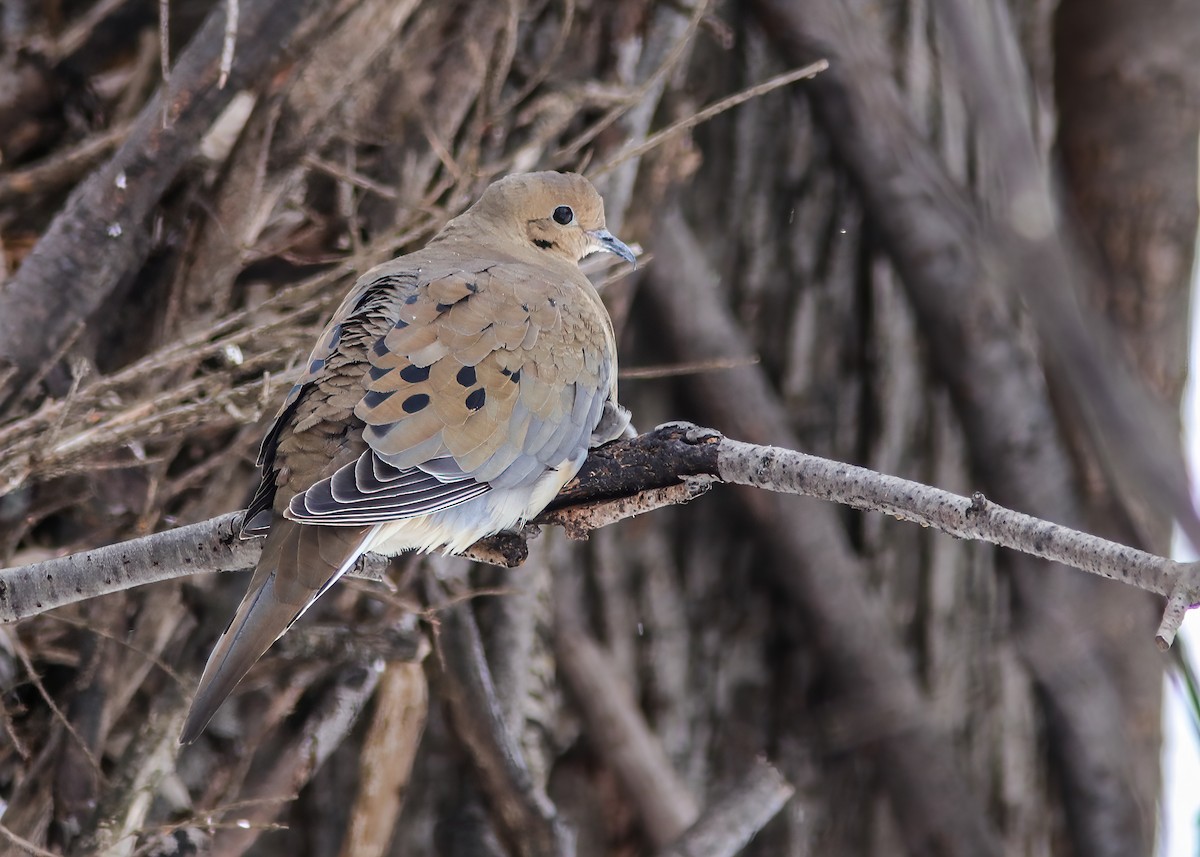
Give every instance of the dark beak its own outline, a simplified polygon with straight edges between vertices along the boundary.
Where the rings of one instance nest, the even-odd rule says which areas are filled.
[[[628,246],[614,236],[606,228],[587,232],[592,239],[592,248],[597,251],[605,251],[621,257],[632,264],[636,269],[637,261],[636,256]]]

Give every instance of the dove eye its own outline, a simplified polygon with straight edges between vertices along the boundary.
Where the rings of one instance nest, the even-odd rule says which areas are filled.
[[[573,210],[568,206],[559,206],[554,211],[552,215],[553,220],[557,223],[564,226],[570,224],[574,218]]]

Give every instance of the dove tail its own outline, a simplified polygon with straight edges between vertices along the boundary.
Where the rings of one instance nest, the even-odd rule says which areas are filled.
[[[263,586],[243,600],[229,627],[218,641],[207,663],[188,715],[180,740],[184,744],[191,744],[197,739],[216,711],[244,676],[298,615],[296,607],[279,601],[274,592],[275,574],[273,570]]]
[[[350,568],[369,543],[370,530],[301,526],[288,521],[276,520],[248,591],[226,631],[222,634],[208,660],[192,703],[180,739],[181,744],[191,744],[197,739],[220,706],[246,674],[279,637],[338,579]],[[336,547],[334,563],[326,560],[330,553],[323,548]]]

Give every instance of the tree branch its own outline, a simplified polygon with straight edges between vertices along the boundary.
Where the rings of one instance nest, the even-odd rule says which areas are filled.
[[[250,771],[255,781],[244,787],[236,802],[230,806],[214,808],[212,814],[227,822],[231,815],[235,823],[223,825],[215,831],[212,854],[241,855],[252,846],[260,834],[272,824],[281,806],[295,797],[331,755],[343,742],[372,696],[386,667],[382,658],[368,657],[344,662],[335,673],[333,683],[324,690],[301,724],[280,738],[280,743],[251,761]]]
[[[298,50],[305,34],[316,31],[320,5],[313,0],[295,3],[276,0],[243,0],[241,4],[241,46],[224,89],[217,87],[224,34],[225,6],[217,7],[181,55],[168,83],[144,108],[125,141],[111,159],[75,189],[67,203],[6,287],[0,300],[0,407],[43,369],[69,331],[99,308],[118,285],[141,265],[150,247],[150,214],[228,101],[250,82],[263,78],[292,51]],[[163,128],[164,103],[171,123]]]
[[[612,769],[634,807],[651,842],[661,848],[681,836],[698,819],[699,811],[695,798],[673,768],[661,743],[648,725],[629,688],[597,644],[579,629],[578,624],[572,617],[560,615],[555,624],[555,651],[558,664],[577,701],[590,738],[598,753]]]
[[[813,0],[804,4],[757,0],[754,5],[768,38],[789,65],[828,56],[832,67],[803,90],[861,197],[918,320],[935,369],[948,388],[982,486],[1001,503],[1077,526],[1086,520],[1060,414],[1062,403],[1074,401],[1074,422],[1090,434],[1119,501],[1135,520],[1180,518],[1195,539],[1196,527],[1173,419],[1133,381],[1113,346],[1108,323],[1078,303],[1082,284],[1097,273],[1073,238],[1069,214],[1055,200],[1045,158],[1035,141],[1025,69],[1017,67],[1016,31],[1002,3],[937,2],[937,29],[951,49],[944,53],[952,100],[962,91],[978,132],[979,175],[970,191],[952,175],[946,160],[922,131],[887,57],[886,25],[834,0]],[[1090,582],[1023,556],[1010,564],[1019,620],[1012,634],[1060,733],[1051,743],[1079,748],[1059,755],[1066,803],[1080,850],[1102,856],[1143,852],[1153,836],[1133,772],[1136,768],[1126,733],[1136,715],[1122,697],[1122,666],[1112,663],[1094,617],[1098,601]],[[1158,633],[1160,645],[1169,645],[1187,604],[1200,601],[1200,577],[1177,574],[1176,590]],[[1019,298],[1045,357],[1041,361],[1009,308]],[[1062,402],[1053,402],[1045,369],[1057,376]]]
[[[437,683],[455,731],[480,775],[483,788],[493,809],[492,814],[504,839],[520,857],[568,857],[574,853],[573,836],[559,816],[555,807],[534,781],[517,738],[505,722],[483,651],[482,640],[469,603],[451,603],[439,582],[426,575],[426,602],[437,613],[433,636],[437,655]]]
[[[758,759],[754,766],[727,795],[705,808],[696,822],[668,847],[658,853],[658,857],[732,857],[741,851],[766,823],[772,819],[794,792],[793,786],[786,781],[779,771],[763,759]]]
[[[596,528],[671,502],[686,502],[706,490],[710,479],[837,502],[864,511],[880,512],[966,539],[979,540],[1057,562],[1162,595],[1169,594],[1186,565],[999,506],[978,493],[968,497],[841,462],[771,446],[744,443],[686,423],[669,423],[634,439],[618,441],[593,451],[577,478],[567,485],[546,513],[534,523],[559,523],[579,538]],[[251,568],[261,551],[261,539],[241,539],[236,535],[241,513],[230,513],[207,521],[28,566],[0,570],[0,622],[13,622],[61,606],[140,585],[195,574]],[[532,534],[504,534],[476,543],[469,557],[509,567],[523,561],[523,539]],[[371,553],[362,560],[352,575],[378,580],[386,569],[387,559]]]

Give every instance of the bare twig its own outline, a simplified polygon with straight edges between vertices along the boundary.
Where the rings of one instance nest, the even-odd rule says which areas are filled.
[[[224,35],[220,60],[220,72],[217,84],[218,88],[224,88],[227,82],[232,68],[236,43],[239,12],[239,0],[226,0],[226,15]]]
[[[632,496],[567,507],[558,507],[548,511],[537,519],[539,523],[557,524],[563,527],[569,537],[573,539],[586,539],[590,532],[616,522],[667,506],[686,503],[706,493],[711,486],[711,478],[704,476],[684,476],[682,482],[660,488],[649,488],[639,491]]]
[[[15,393],[14,402],[22,403],[46,377],[54,367],[71,349],[82,334],[86,327],[86,323],[80,319],[64,336],[62,342],[58,344],[48,360],[38,368],[20,389]]]
[[[233,85],[219,91],[215,86],[223,27],[221,10],[215,10],[180,57],[169,81],[139,115],[126,140],[110,160],[79,186],[7,286],[0,301],[0,369],[13,365],[18,372],[0,392],[1,403],[49,360],[67,332],[101,306],[123,279],[141,263],[149,249],[149,213],[195,151],[204,133],[240,86],[262,75],[284,59],[276,47],[283,42],[298,51],[321,13],[315,1],[281,3],[275,0],[244,0],[241,4],[245,39],[232,73]],[[163,110],[170,112],[170,128],[162,128]]]
[[[638,35],[630,32],[616,49],[625,59],[627,82],[641,81],[632,99],[612,110],[578,140],[603,129],[608,121],[620,118],[620,127],[629,142],[645,139],[666,89],[670,71],[688,55],[700,23],[708,6],[708,0],[694,0],[691,16],[685,18],[669,5],[652,6],[644,32]],[[628,216],[632,215],[633,190],[640,163],[640,157],[632,157],[614,169],[604,180],[603,189],[608,212],[607,221],[610,228],[620,232]],[[614,323],[619,331],[623,321],[621,308],[613,307]]]
[[[802,68],[781,74],[715,102],[692,115],[684,118],[640,141],[623,149],[602,166],[590,173],[592,177],[599,178],[629,160],[640,157],[656,148],[669,138],[690,129],[748,101],[763,96],[774,90],[801,80],[809,79],[828,69],[828,61],[820,60]]]
[[[61,59],[78,51],[92,36],[96,28],[122,4],[123,0],[98,0],[68,26],[51,47],[50,56],[56,59]]]
[[[75,145],[61,149],[28,166],[0,175],[0,204],[28,195],[53,192],[76,180],[124,141],[130,130],[128,124],[122,124],[87,137]]]
[[[35,855],[35,857],[61,857],[61,855],[49,851],[40,847],[36,844],[18,835],[3,824],[0,824],[0,838],[4,839],[24,853]]]
[[[498,703],[476,624],[469,603],[461,603],[443,607],[446,597],[440,584],[426,577],[427,600],[436,613],[437,621],[434,627],[435,650],[438,656],[438,684],[455,730],[479,772],[500,833],[520,857],[567,857],[574,853],[573,840],[547,796],[533,781],[516,737],[508,727]]]
[[[629,689],[595,642],[579,631],[572,619],[560,610],[555,636],[555,653],[567,683],[573,692],[592,742],[609,765],[628,794],[652,843],[657,847],[663,847],[681,835],[698,818],[698,806],[695,798],[674,770],[662,746],[643,717]]]
[[[554,70],[556,62],[566,45],[575,14],[575,0],[564,0],[561,13],[562,21],[554,43],[534,73],[530,75],[519,90],[511,95],[504,103],[495,109],[494,113],[498,116],[512,113],[550,74]]]
[[[618,376],[620,380],[632,380],[657,379],[684,376],[702,372],[718,371],[760,363],[758,356],[747,356],[683,362],[678,363],[619,369]]]
[[[658,857],[734,857],[767,822],[771,820],[793,794],[794,789],[775,768],[763,759],[758,759],[752,769],[721,799],[705,808],[697,821],[675,841],[658,853]]]
[[[169,18],[169,0],[159,0],[158,9],[159,54],[161,79],[164,89],[170,82],[170,52],[169,37],[170,33]],[[162,128],[166,130],[169,126],[169,114],[167,102],[164,98],[161,102],[161,114]]]
[[[236,825],[222,829],[215,838],[213,854],[236,855],[244,853],[270,824],[282,806],[295,796],[346,738],[375,689],[384,670],[382,659],[373,659],[369,662],[347,664],[337,671],[335,685],[327,690],[299,732],[279,749],[266,764],[255,765],[257,782],[250,786],[242,804],[245,811],[239,814]]]
[[[92,769],[97,778],[103,779],[104,773],[92,750],[68,717],[57,704],[46,688],[25,647],[15,635],[12,639],[12,644],[26,672],[27,676],[55,718],[69,734]]]
[[[236,533],[242,516],[239,512],[157,534],[57,559],[0,572],[0,621],[15,621],[57,607],[141,585],[199,573],[246,569],[254,565],[261,551],[261,539],[240,539]],[[386,568],[386,559],[371,554],[364,562],[363,570],[369,577],[380,578]]]
[[[367,190],[386,199],[393,200],[399,199],[399,194],[394,188],[388,187],[374,181],[368,177],[321,158],[317,154],[309,153],[303,157],[303,164],[363,190]]]
[[[673,44],[670,51],[638,88],[564,147],[557,155],[558,160],[568,158],[578,152],[607,128],[636,106],[648,104],[652,107],[659,101],[655,91],[660,91],[667,75],[683,57],[696,32],[708,6],[707,0],[696,0],[680,36]],[[676,9],[664,7],[663,14],[677,15]]]
[[[924,526],[930,526],[956,537],[984,541],[1062,563],[1107,578],[1165,595],[1184,566],[1174,561],[998,506],[977,493],[970,498],[862,468],[797,452],[723,440],[718,474],[724,481],[831,500],[867,511],[877,511]]]
[[[379,857],[385,853],[401,808],[424,727],[429,704],[427,683],[421,663],[391,662],[385,668],[375,695],[374,712],[360,753],[361,769],[357,794],[341,849],[342,857]]]

